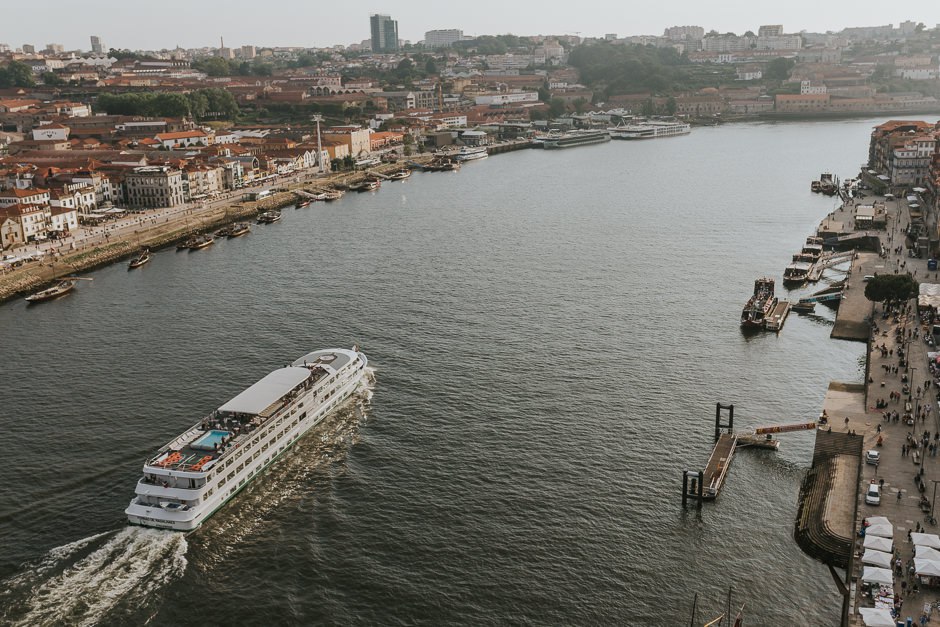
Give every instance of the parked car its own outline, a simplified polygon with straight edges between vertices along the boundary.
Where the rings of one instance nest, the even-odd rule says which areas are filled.
[[[868,489],[865,499],[866,503],[870,505],[880,505],[880,499],[881,489],[878,483],[870,483]]]
[[[873,465],[878,465],[880,458],[880,452],[875,450],[869,450],[866,454],[866,463]]]

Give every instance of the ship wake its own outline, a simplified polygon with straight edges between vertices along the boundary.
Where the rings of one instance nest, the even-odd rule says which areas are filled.
[[[0,584],[0,623],[15,625],[65,624],[90,625],[99,623],[124,609],[135,613],[154,604],[155,593],[165,585],[181,577],[186,569],[187,540],[183,534],[153,529],[128,527],[115,532],[103,533],[52,549],[38,561],[27,566],[24,571]]]

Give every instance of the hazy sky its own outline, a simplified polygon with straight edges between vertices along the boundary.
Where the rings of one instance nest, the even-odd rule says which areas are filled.
[[[46,0],[40,3],[0,0],[0,42],[18,47],[27,42],[41,47],[48,43],[62,43],[68,49],[89,49],[89,35],[99,34],[107,47],[139,49],[216,46],[221,35],[229,47],[245,45],[293,45],[313,47],[353,43],[369,38],[369,14],[386,13],[398,20],[400,37],[417,43],[428,29],[460,28],[466,35],[510,33],[519,34],[578,34],[582,36],[661,34],[666,26],[691,24],[724,32],[756,31],[760,24],[783,24],[786,32],[839,30],[846,26],[895,24],[908,19],[924,23],[932,29],[940,22],[940,0],[912,0],[896,3],[883,0],[792,0],[785,2],[728,3],[720,10],[715,3],[698,0],[673,0],[662,4],[624,0],[595,0],[582,3],[535,0],[416,1],[410,0],[342,0],[334,2],[319,0],[224,0],[84,0]]]

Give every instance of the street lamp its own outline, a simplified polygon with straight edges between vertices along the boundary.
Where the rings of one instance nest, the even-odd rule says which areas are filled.
[[[934,485],[933,497],[931,507],[931,518],[934,518],[935,514],[935,506],[937,491],[937,484],[940,483],[940,480],[935,479],[931,479]]]

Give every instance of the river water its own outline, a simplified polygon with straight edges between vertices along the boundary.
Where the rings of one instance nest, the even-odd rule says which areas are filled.
[[[129,273],[124,264],[98,270],[68,298],[28,308],[21,300],[1,306],[3,384],[0,508],[0,623],[140,624],[319,624],[687,624],[696,592],[700,618],[721,612],[729,585],[754,625],[833,624],[840,603],[825,567],[803,555],[791,539],[799,482],[812,457],[812,433],[787,434],[778,452],[740,450],[720,498],[700,512],[680,506],[681,471],[702,467],[710,451],[714,402],[735,403],[738,428],[813,420],[830,380],[860,381],[863,345],[829,340],[833,314],[791,316],[782,333],[743,336],[737,320],[757,276],[780,273],[834,201],[809,192],[809,182],[825,170],[851,177],[865,159],[872,120],[727,125],[661,141],[611,143],[562,151],[521,151],[467,164],[459,173],[419,174],[371,193],[285,212],[281,222],[197,252],[160,251],[149,265]],[[266,373],[317,347],[362,345],[376,371],[373,387],[303,439],[288,456],[196,532],[187,536],[125,527],[121,518],[147,455]]]

